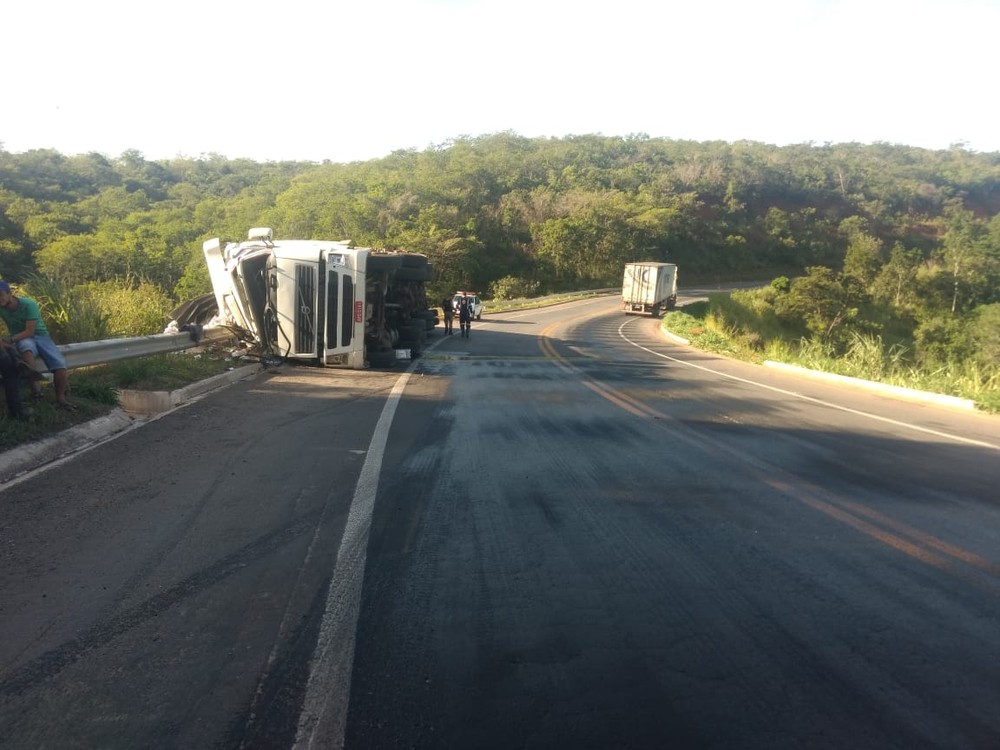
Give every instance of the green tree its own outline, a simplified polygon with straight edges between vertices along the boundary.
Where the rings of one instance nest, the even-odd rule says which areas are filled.
[[[881,256],[882,244],[879,239],[867,233],[860,232],[851,237],[844,259],[843,275],[854,280],[862,287],[867,289],[873,284],[878,275],[883,262]]]
[[[876,301],[889,306],[902,313],[912,314],[921,306],[916,287],[917,271],[922,259],[919,251],[905,248],[902,243],[896,242],[892,248],[888,262],[880,268],[871,288],[872,295]]]
[[[57,280],[61,284],[71,287],[100,276],[101,270],[99,260],[103,251],[103,244],[98,237],[91,235],[68,235],[57,238],[35,253],[35,260],[40,276]]]
[[[952,206],[948,212],[948,227],[938,256],[950,277],[951,285],[951,299],[950,310],[953,315],[969,309],[974,306],[979,296],[985,292],[990,280],[990,274],[985,271],[989,261],[986,237],[986,229],[981,222],[977,221],[971,212]]]
[[[805,321],[807,329],[825,344],[836,346],[843,343],[846,334],[845,325],[857,317],[859,301],[852,290],[827,267],[808,267],[806,275],[793,280],[789,292],[778,297],[775,304],[778,314],[787,317],[799,317]]]

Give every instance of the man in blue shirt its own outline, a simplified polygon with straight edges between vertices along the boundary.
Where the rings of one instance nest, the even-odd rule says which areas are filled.
[[[52,373],[57,405],[61,408],[68,410],[76,409],[66,399],[68,380],[66,362],[58,348],[49,336],[36,301],[28,297],[18,297],[13,294],[10,285],[5,281],[0,280],[0,316],[6,324],[10,335],[9,341],[15,345],[23,360],[31,370],[35,369],[35,357],[40,357]],[[32,384],[32,398],[40,398],[40,384],[35,380]]]

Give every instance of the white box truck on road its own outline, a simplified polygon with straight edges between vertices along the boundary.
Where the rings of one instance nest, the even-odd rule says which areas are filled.
[[[672,310],[676,307],[677,291],[677,264],[654,262],[636,262],[625,264],[622,293],[624,310],[626,314],[636,313],[647,314],[658,317],[663,310]]]

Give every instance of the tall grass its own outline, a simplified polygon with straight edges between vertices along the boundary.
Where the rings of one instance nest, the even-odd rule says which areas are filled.
[[[53,340],[61,344],[161,333],[168,321],[167,316],[173,305],[171,299],[154,284],[138,279],[126,279],[91,283],[70,287],[58,279],[30,274],[14,293],[31,297],[38,302],[44,322]]]
[[[87,296],[107,319],[108,328],[112,337],[128,337],[162,333],[169,320],[169,313],[174,306],[173,302],[165,292],[153,283],[139,279],[127,279],[122,280],[88,283],[85,288]]]
[[[42,318],[52,339],[60,344],[64,344],[99,340],[111,337],[108,317],[95,303],[85,291],[75,291],[57,279],[34,274],[27,276],[25,283],[14,293],[32,298],[38,303]]]
[[[710,296],[707,302],[690,305],[664,316],[663,327],[686,338],[696,347],[754,362],[770,359],[826,372],[899,386],[971,399],[982,409],[1000,413],[1000,368],[971,360],[950,363],[929,368],[919,366],[906,346],[897,342],[887,344],[880,334],[851,332],[844,347],[839,351],[830,344],[806,336],[793,324],[787,323],[774,314],[769,298],[773,291],[766,288]]]

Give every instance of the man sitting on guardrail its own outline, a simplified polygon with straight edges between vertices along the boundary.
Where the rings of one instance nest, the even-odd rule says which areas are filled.
[[[35,368],[35,356],[40,357],[52,373],[57,405],[61,408],[71,411],[76,409],[66,399],[68,380],[66,363],[59,349],[49,336],[36,301],[28,297],[18,297],[14,295],[8,282],[0,280],[0,317],[4,320],[10,334],[9,341],[15,345],[23,361],[32,372]],[[32,380],[32,398],[38,399],[41,395],[40,383],[36,380]]]

